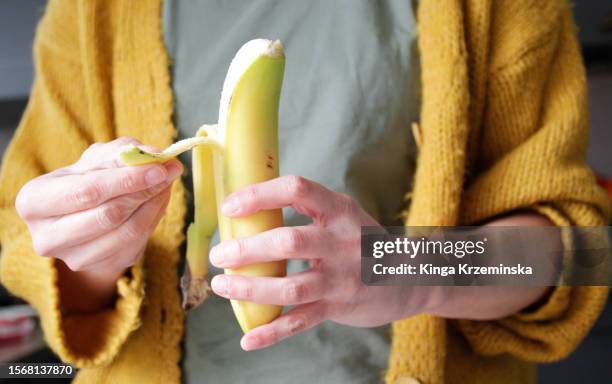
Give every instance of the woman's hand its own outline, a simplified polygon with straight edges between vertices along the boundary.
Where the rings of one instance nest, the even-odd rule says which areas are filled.
[[[293,206],[296,211],[313,219],[312,225],[297,227],[281,227],[251,237],[226,241],[213,248],[210,255],[212,264],[221,268],[237,268],[248,264],[286,259],[305,259],[310,261],[311,268],[307,271],[283,277],[247,277],[235,275],[218,275],[212,279],[212,288],[217,294],[226,298],[295,307],[269,324],[258,327],[245,335],[241,342],[242,349],[251,350],[265,347],[312,327],[325,320],[356,326],[377,326],[428,310],[437,304],[439,297],[431,287],[367,286],[361,282],[360,240],[362,226],[379,226],[377,222],[370,216],[349,196],[334,192],[314,182],[295,176],[287,176],[247,187],[227,197],[222,206],[222,213],[231,217],[247,216],[259,211]]]
[[[39,255],[54,257],[63,261],[68,268],[60,267],[60,275],[79,283],[81,287],[72,287],[82,294],[90,288],[92,294],[114,292],[114,285],[119,276],[129,267],[136,263],[143,253],[147,240],[163,214],[170,195],[170,184],[182,173],[182,165],[176,160],[161,165],[157,164],[134,167],[124,166],[117,156],[126,144],[140,145],[139,141],[129,138],[121,138],[108,143],[97,143],[88,148],[76,163],[33,179],[20,190],[16,200],[17,212],[27,224],[31,234],[34,249]],[[69,270],[79,272],[71,275]]]
[[[358,204],[348,196],[331,191],[318,184],[300,177],[286,176],[245,188],[227,197],[222,206],[222,212],[229,217],[247,216],[262,210],[292,207],[298,212],[313,219],[313,224],[300,227],[281,227],[251,237],[226,241],[213,248],[210,255],[211,261],[216,267],[235,268],[254,263],[288,259],[305,259],[310,261],[310,270],[285,277],[249,277],[234,275],[218,275],[212,279],[212,289],[224,298],[295,307],[272,322],[252,330],[242,337],[241,345],[244,350],[258,349],[274,344],[285,338],[310,328],[325,320],[353,326],[378,326],[421,313],[431,313],[442,317],[485,320],[501,318],[513,314],[542,299],[550,289],[544,286],[483,286],[479,287],[447,286],[367,286],[361,282],[360,240],[362,226],[378,226],[377,222],[360,208]],[[548,219],[535,213],[519,212],[492,221],[485,225],[512,226],[552,226]],[[555,237],[547,242],[559,242]]]

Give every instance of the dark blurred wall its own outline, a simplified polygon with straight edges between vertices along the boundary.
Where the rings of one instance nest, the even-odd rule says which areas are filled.
[[[574,7],[574,13],[576,21],[579,26],[579,36],[582,44],[588,46],[607,44],[612,44],[612,0],[577,0],[573,1]]]
[[[32,80],[32,62],[31,47],[36,24],[44,9],[46,1],[42,0],[0,0],[0,101],[18,98],[27,98]]]

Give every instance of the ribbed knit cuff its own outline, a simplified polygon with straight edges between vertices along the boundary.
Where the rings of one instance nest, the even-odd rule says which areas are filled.
[[[37,256],[32,248],[31,238],[25,225],[14,212],[3,210],[0,213],[0,238],[2,249],[0,264],[0,278],[2,282],[11,293],[29,302],[38,312],[46,341],[62,360],[78,367],[88,367],[104,365],[113,359],[130,334],[141,324],[139,315],[144,296],[144,275],[141,263],[133,267],[130,274],[119,279],[117,283],[118,296],[114,307],[97,313],[63,316],[61,312],[60,292],[57,283],[58,275],[54,259]]]

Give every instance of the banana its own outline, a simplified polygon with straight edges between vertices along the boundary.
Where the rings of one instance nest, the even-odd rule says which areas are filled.
[[[278,150],[278,110],[284,70],[284,55],[281,41],[251,40],[240,49],[231,64],[223,88],[219,117],[219,131],[223,137],[224,145],[223,159],[215,158],[215,174],[219,173],[223,162],[224,196],[250,185],[279,177]],[[219,213],[220,232],[222,240],[251,236],[283,225],[283,219],[281,209],[267,211],[262,211],[248,217],[229,219]],[[280,315],[283,307],[231,300],[231,303],[238,321],[244,332],[271,321]],[[236,270],[226,270],[226,274],[237,274],[247,276],[285,276],[287,264],[283,261],[249,265]]]
[[[279,177],[278,150],[278,110],[285,63],[283,46],[280,41],[257,39],[248,42],[240,48],[230,65],[222,90],[218,124],[201,126],[195,138],[186,139],[176,143],[159,153],[152,153],[133,146],[125,149],[120,158],[128,165],[134,165],[166,161],[193,147],[193,167],[195,206],[195,219],[188,229],[187,266],[182,282],[184,297],[184,307],[189,308],[198,304],[205,299],[208,290],[206,253],[212,233],[218,222],[221,241],[250,236],[284,225],[281,209],[260,212],[245,218],[229,218],[220,213],[220,205],[226,196],[246,186]],[[231,304],[239,324],[244,332],[274,320],[283,311],[281,306],[231,300]],[[286,275],[286,262],[280,261],[249,265],[235,270],[226,269],[224,273],[248,276],[265,276],[280,277]]]

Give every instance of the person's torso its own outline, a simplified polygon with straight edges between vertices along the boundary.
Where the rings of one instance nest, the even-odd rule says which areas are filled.
[[[173,63],[172,72],[175,101],[175,122],[182,137],[192,136],[202,123],[214,123],[217,119],[221,86],[230,61],[240,46],[250,39],[261,37],[282,40],[286,51],[286,69],[280,106],[279,155],[281,174],[296,174],[318,182],[333,190],[351,195],[383,225],[399,224],[405,195],[410,189],[416,154],[409,124],[418,119],[419,101],[419,61],[416,49],[416,27],[411,0],[392,0],[384,2],[354,1],[283,1],[263,0],[244,2],[213,0],[186,2],[166,0],[164,7],[164,38]],[[387,363],[390,336],[388,327],[370,328],[353,328],[327,322],[264,350],[244,353],[239,346],[241,334],[228,302],[215,296],[188,314],[183,369],[185,382],[241,383],[310,383],[314,381],[362,383],[378,382]],[[286,225],[304,225],[309,220],[290,210],[284,210]],[[306,262],[289,263],[289,273],[307,269]],[[211,267],[213,274],[221,272]]]

